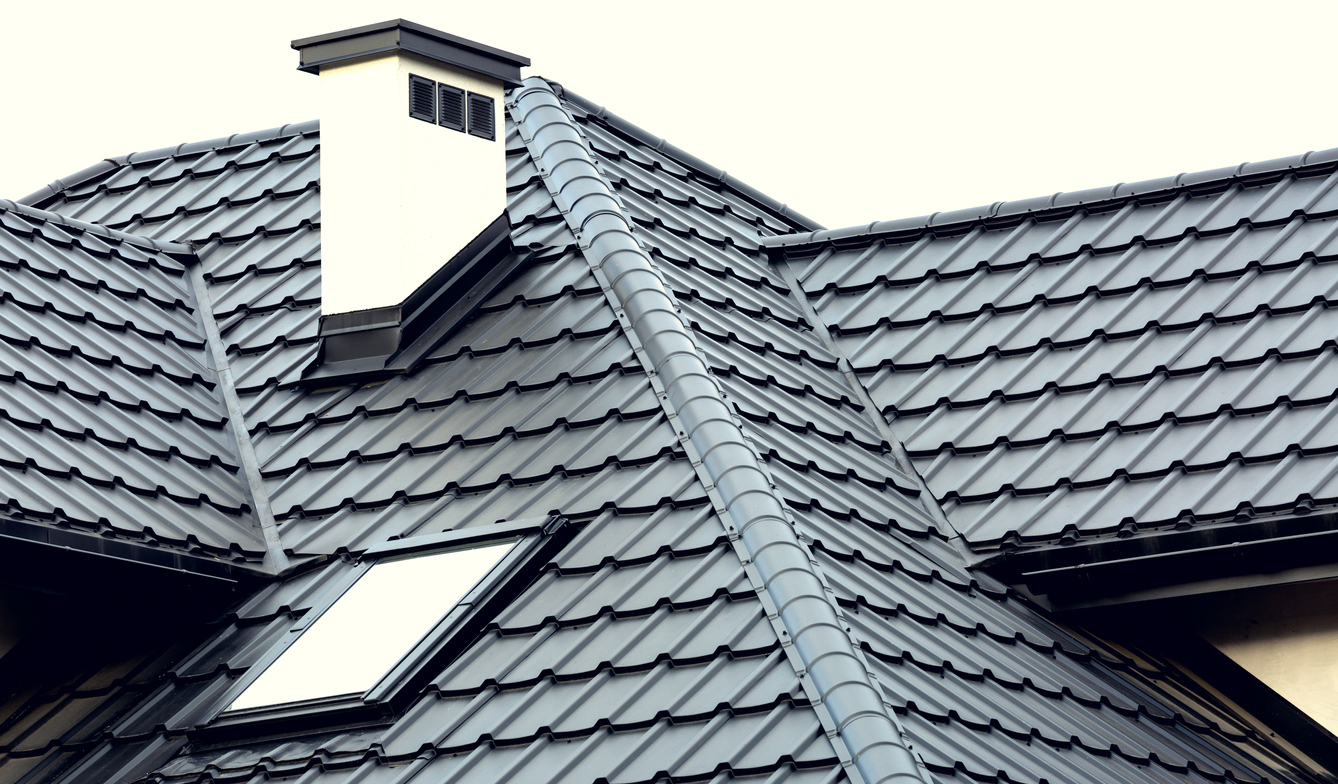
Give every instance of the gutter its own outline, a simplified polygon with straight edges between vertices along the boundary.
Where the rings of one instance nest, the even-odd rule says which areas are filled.
[[[808,548],[799,541],[784,505],[708,368],[668,289],[642,246],[610,185],[600,173],[587,144],[550,84],[532,77],[506,98],[508,109],[555,202],[579,242],[584,255],[646,371],[652,385],[766,609],[784,648],[850,777],[866,784],[926,782],[927,778],[857,649]]]

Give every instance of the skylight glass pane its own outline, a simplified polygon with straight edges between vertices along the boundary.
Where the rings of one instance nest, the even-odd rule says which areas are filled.
[[[229,709],[235,710],[365,692],[407,653],[515,544],[514,540],[504,544],[378,561],[241,694]]]

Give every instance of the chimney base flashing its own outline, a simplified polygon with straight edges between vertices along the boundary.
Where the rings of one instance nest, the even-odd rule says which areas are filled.
[[[467,320],[488,299],[510,281],[534,253],[514,250],[510,241],[510,224],[504,212],[406,299],[397,305],[321,316],[320,347],[315,362],[306,369],[300,383],[309,389],[369,381],[411,372]]]

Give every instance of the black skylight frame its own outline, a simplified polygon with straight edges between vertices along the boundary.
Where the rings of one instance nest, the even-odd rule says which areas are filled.
[[[250,667],[220,698],[217,718],[189,732],[194,742],[209,743],[346,726],[374,725],[391,722],[414,702],[420,691],[475,640],[481,630],[539,576],[540,570],[576,533],[563,517],[549,516],[386,542],[369,548],[313,600],[311,608],[285,636]],[[363,575],[382,558],[517,541],[515,547],[367,692],[230,711],[225,710]]]

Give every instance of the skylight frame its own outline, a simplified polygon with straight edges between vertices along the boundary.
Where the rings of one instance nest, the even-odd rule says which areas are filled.
[[[218,699],[219,712],[212,721],[197,726],[191,734],[202,742],[332,726],[381,723],[390,720],[411,703],[420,690],[475,639],[479,630],[538,577],[539,571],[576,532],[562,517],[542,517],[380,543],[363,552],[359,559],[312,598],[310,609]],[[370,688],[362,693],[232,710],[226,710],[376,563],[387,558],[499,544],[517,539],[515,546]]]

